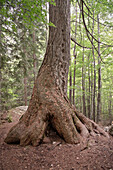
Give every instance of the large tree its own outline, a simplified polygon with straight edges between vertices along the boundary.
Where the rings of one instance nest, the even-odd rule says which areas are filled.
[[[49,31],[49,38],[45,56],[42,64],[38,73],[34,86],[32,96],[30,101],[29,106],[25,114],[21,118],[17,124],[10,130],[4,142],[11,143],[19,143],[23,146],[30,144],[37,146],[43,139],[45,133],[47,129],[47,127],[51,125],[52,128],[57,131],[60,137],[64,139],[65,142],[72,143],[77,143],[83,140],[83,139],[87,139],[90,135],[95,135],[99,133],[107,137],[107,135],[99,126],[79,112],[71,105],[66,95],[67,91],[68,70],[69,66],[70,54],[70,0],[55,0],[56,6],[50,5],[49,10],[49,18],[51,22],[56,26],[54,27],[50,26]]]

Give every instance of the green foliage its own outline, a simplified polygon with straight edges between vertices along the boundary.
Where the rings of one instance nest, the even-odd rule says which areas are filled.
[[[1,4],[1,8],[0,13],[2,16],[10,18],[9,19],[9,21],[13,20],[13,21],[17,19],[15,18],[21,19],[27,28],[31,28],[33,27],[35,22],[43,22],[45,24],[49,24],[46,18],[47,16],[46,4],[49,2],[51,4],[55,5],[55,4],[54,0],[36,0],[6,0],[2,0]],[[14,25],[12,25],[12,29],[15,31],[16,30]]]
[[[7,117],[8,122],[11,123],[12,121],[12,116],[9,114]]]
[[[113,7],[111,1],[104,0],[94,1],[96,0],[90,1],[84,1],[83,6],[84,4],[84,18],[87,29],[88,30],[86,30],[84,25],[80,7],[80,1],[78,0],[77,3],[77,10],[75,1],[73,1],[71,9],[72,9],[71,26],[71,37],[77,41],[76,47],[74,42],[71,42],[71,63],[70,67],[72,78],[72,84],[71,88],[68,84],[68,96],[69,94],[69,90],[75,90],[75,101],[76,101],[75,105],[78,109],[82,111],[83,102],[82,99],[83,95],[82,90],[82,69],[84,66],[84,71],[83,76],[84,74],[85,87],[86,107],[87,113],[88,111],[88,105],[89,95],[90,97],[90,104],[91,104],[90,108],[92,108],[92,102],[94,86],[94,58],[95,60],[96,83],[96,96],[95,101],[96,103],[95,108],[97,112],[97,105],[98,83],[98,71],[100,67],[101,69],[101,80],[102,84],[101,93],[101,113],[102,111],[103,115],[105,111],[108,117],[110,116],[108,115],[113,114],[112,110],[110,113],[110,108],[113,104],[113,85],[112,87],[113,81],[113,47],[113,27],[112,23]],[[98,38],[100,38],[100,59],[101,63],[99,66],[98,61]],[[100,33],[98,36],[98,30],[97,13],[99,16],[99,21]],[[74,54],[73,56],[74,50],[75,47],[76,60],[76,64],[75,66]],[[73,80],[74,74],[74,67],[75,69],[75,87],[73,84],[74,78]],[[92,38],[93,38],[93,42],[94,55],[93,57],[92,48],[92,41],[91,43]],[[84,63],[83,60],[83,46],[85,46],[84,51]],[[93,27],[93,11],[94,13],[94,30]],[[92,28],[93,30],[93,37],[92,36]],[[76,10],[77,12],[77,17],[76,14]],[[84,34],[84,39],[83,36],[83,32]],[[110,102],[111,102],[111,106],[110,107]],[[90,91],[89,93],[89,89],[90,87]],[[77,23],[77,28],[76,26]]]
[[[16,12],[19,10],[18,6],[15,7],[14,4],[15,2],[15,5],[19,5],[20,1],[13,1],[13,5],[11,0],[6,2],[4,0],[4,6],[1,11],[1,20],[2,24],[1,31],[1,46],[0,50],[1,54],[0,58],[1,62],[1,70],[0,70],[2,75],[1,86],[1,99],[2,109],[9,109],[20,105],[24,105],[24,78],[27,77],[27,99],[29,103],[31,93],[34,83],[34,62],[35,64],[37,69],[35,71],[37,75],[38,70],[43,58],[45,52],[46,36],[46,27],[43,21],[37,22],[37,20],[34,20],[31,24],[27,22],[27,26],[24,19],[23,21],[23,17],[18,16]],[[23,4],[26,5],[24,6],[29,5],[27,1],[27,4]],[[8,8],[8,12],[6,11],[6,7]],[[21,3],[24,2],[26,1],[21,1]],[[8,3],[10,5],[7,7]]]

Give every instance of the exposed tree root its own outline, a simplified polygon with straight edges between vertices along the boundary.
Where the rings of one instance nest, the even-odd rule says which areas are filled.
[[[81,113],[80,112],[75,110],[75,112],[78,117],[81,121],[86,127],[88,130],[90,134],[94,136],[94,135],[99,134],[104,136],[108,138],[109,138],[108,132],[107,134],[98,124],[97,124],[93,121],[86,117]]]
[[[57,131],[59,135],[64,141],[68,143],[75,144],[81,142],[86,141],[89,136],[90,138],[90,135],[96,136],[94,135],[102,135],[106,137],[110,136],[94,122],[91,120],[87,118],[82,114],[77,111],[76,109],[71,106],[67,99],[65,99],[62,95],[62,97],[56,92],[55,91],[52,92],[52,90],[47,103],[47,95],[44,103],[44,107],[43,105],[36,107],[39,109],[36,111],[34,116],[34,110],[33,110],[31,115],[30,111],[31,113],[31,108],[29,108],[18,124],[13,127],[8,134],[5,140],[6,143],[20,143],[21,146],[29,145],[30,144],[34,146],[35,146],[39,145],[42,141],[46,132],[49,123],[56,131]]]

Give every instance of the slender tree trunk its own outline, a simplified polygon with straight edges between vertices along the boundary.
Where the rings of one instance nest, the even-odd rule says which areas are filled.
[[[100,37],[98,39],[98,67],[99,65],[98,72],[98,90],[97,103],[97,124],[99,122],[101,111],[101,85],[102,87],[101,82],[101,66],[100,53],[100,42],[99,44],[100,40]],[[99,15],[97,15],[98,27],[98,36],[100,36],[100,31],[99,20]]]
[[[27,105],[27,68],[26,70],[27,66],[26,56],[26,52],[25,45],[23,45],[24,59],[24,67],[23,68],[24,78],[23,82],[24,80],[23,84],[24,82],[24,103],[26,107]]]
[[[109,97],[109,101],[108,99],[109,104],[108,105],[109,117],[109,124],[113,123],[112,122],[112,111],[111,113],[112,109],[112,97],[111,90],[110,88]]]
[[[96,88],[96,66],[95,59],[94,48],[92,44],[92,48],[93,60],[94,74],[94,82],[93,95],[93,121],[95,121],[95,116],[96,118],[95,113],[95,102]],[[93,36],[94,28],[94,11],[93,13],[93,23],[92,34]],[[93,43],[93,39],[92,37],[92,41]]]
[[[67,91],[67,85],[70,54],[70,2],[69,0],[55,0],[57,6],[50,5],[49,13],[50,21],[57,27],[50,27],[48,44],[45,56],[34,85],[33,92],[28,108],[25,114],[21,118],[19,122],[10,130],[4,142],[11,143],[15,143],[19,142],[23,146],[31,144],[34,146],[38,146],[43,139],[48,126],[50,125],[56,130],[59,135],[65,142],[74,144],[80,142],[84,141],[91,135],[95,136],[97,132],[104,135],[104,136],[108,136],[97,124],[87,118],[82,114],[77,111],[70,103],[66,95]]]
[[[48,36],[48,26],[46,24],[46,46],[47,48]],[[48,11],[47,2],[46,4],[46,11]],[[48,21],[48,16],[46,16],[46,21]]]
[[[37,64],[35,51],[34,49],[33,56],[33,65],[34,69],[33,67],[34,80],[35,82],[37,71]],[[33,43],[35,47],[36,40],[34,39],[36,39],[35,36],[35,31],[33,31]]]
[[[90,63],[91,58],[90,60],[91,56],[91,54],[90,56],[91,52],[89,52],[88,57],[88,91],[87,104],[87,108],[88,118],[91,118],[91,74],[90,71],[91,69],[90,66],[91,68]],[[89,14],[89,10],[88,13],[88,28],[90,25]]]
[[[96,112],[95,109],[96,105],[95,107],[96,104],[95,103],[96,89],[96,74],[95,61],[95,56],[94,59],[94,83],[93,96],[93,120],[95,121],[96,116],[95,113]]]
[[[73,102],[72,102],[74,106],[75,104],[75,83],[76,71],[76,54],[74,54],[74,61],[75,59],[74,64],[74,68],[73,81]]]
[[[88,118],[91,118],[91,100],[90,102],[91,98],[91,89],[90,91],[91,87],[91,83],[90,72],[90,64],[89,57],[90,59],[90,54],[89,52],[88,59],[88,108],[87,106],[88,110],[87,108],[88,112]]]
[[[28,77],[24,76],[24,101],[26,107],[27,105],[27,78]]]
[[[73,91],[73,105],[75,105],[75,83],[76,69],[76,60],[77,56],[76,49],[76,45],[75,43],[73,52],[74,60],[74,69],[73,82],[73,88],[74,86]],[[76,41],[77,27],[77,2],[76,4],[76,9],[75,13],[76,11],[76,16],[75,29],[75,41]]]
[[[71,104],[72,102],[72,76],[71,63],[71,59],[70,61],[70,65],[69,78],[69,98]]]
[[[82,60],[83,64],[82,69],[82,95],[83,109],[83,113],[86,117],[86,107],[85,94],[85,72],[84,59],[84,47],[83,49],[83,53]],[[83,36],[83,46],[84,44],[84,34]]]
[[[91,54],[91,112],[90,116],[92,116],[89,118],[93,119],[93,77],[94,79],[93,72],[93,61],[92,63],[93,58],[92,60],[93,56]]]

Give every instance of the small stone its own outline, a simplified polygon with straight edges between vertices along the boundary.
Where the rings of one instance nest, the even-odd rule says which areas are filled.
[[[56,142],[53,142],[53,144],[56,144]]]

